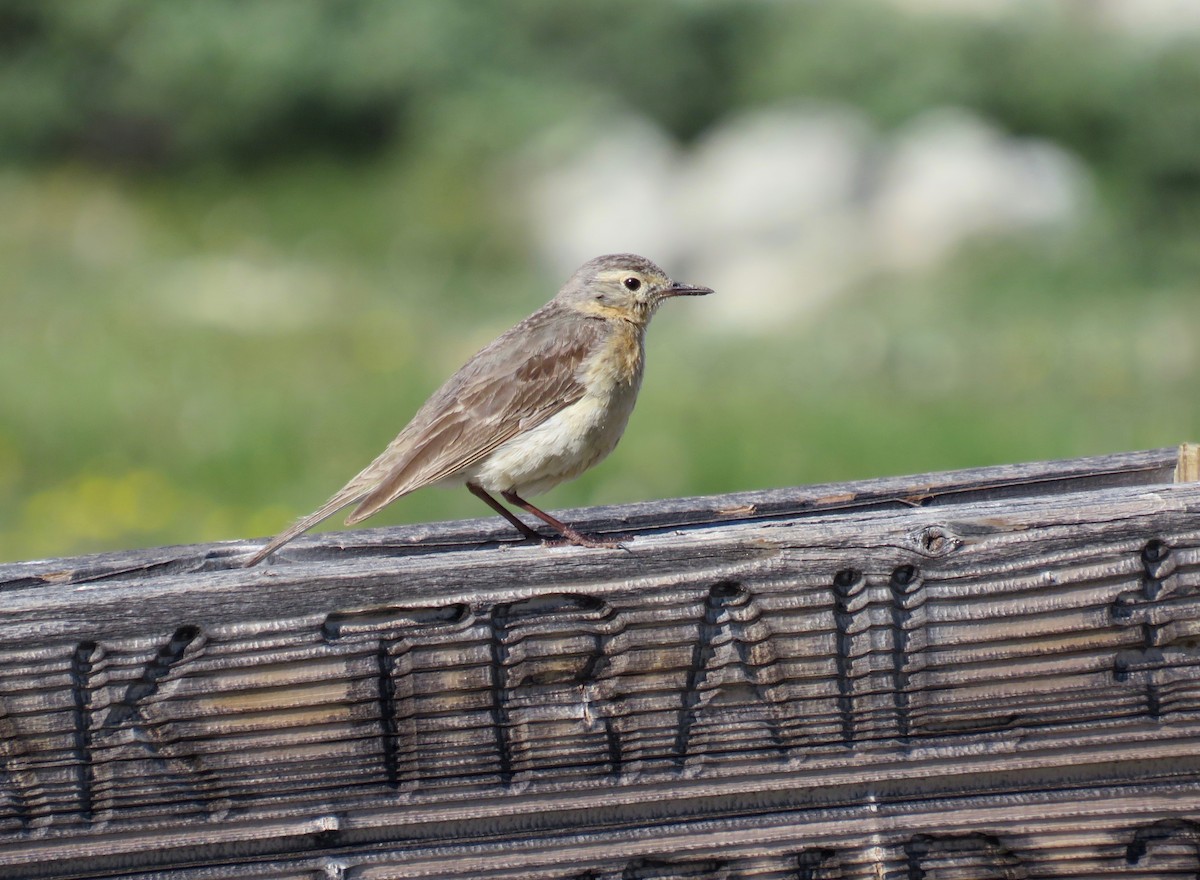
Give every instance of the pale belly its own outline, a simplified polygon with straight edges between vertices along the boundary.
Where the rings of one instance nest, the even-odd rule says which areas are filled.
[[[618,384],[599,394],[589,394],[532,429],[504,443],[463,477],[490,492],[514,491],[520,496],[532,496],[549,490],[559,483],[574,478],[604,458],[614,449],[624,430],[636,400],[639,383]]]

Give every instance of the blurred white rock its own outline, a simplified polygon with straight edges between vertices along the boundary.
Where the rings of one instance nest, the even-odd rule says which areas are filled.
[[[575,151],[564,151],[561,145],[538,145],[521,164],[533,175],[528,187],[530,216],[543,257],[557,274],[568,274],[589,258],[603,253],[633,252],[658,254],[663,262],[678,258],[679,241],[672,202],[680,158],[678,149],[662,130],[641,119],[623,119],[605,125],[597,132],[574,132]]]
[[[1086,170],[1066,152],[1047,142],[1014,138],[967,111],[948,109],[924,114],[886,139],[875,133],[864,115],[848,107],[802,104],[765,109],[729,118],[684,152],[648,122],[631,119],[576,138],[577,151],[532,150],[523,163],[532,235],[545,263],[561,276],[598,253],[629,250],[655,258],[679,278],[710,284],[722,295],[707,301],[703,319],[765,332],[823,305],[875,273],[927,271],[948,257],[964,242],[983,236],[1073,228],[1086,212],[1090,190]]]
[[[962,243],[973,238],[1028,229],[1070,227],[1079,219],[1087,184],[1080,164],[1064,151],[1047,142],[1014,139],[974,115],[958,110],[940,110],[921,115],[898,133],[880,164],[870,211],[876,261],[881,267],[901,271],[927,268],[947,258]]]
[[[678,206],[688,234],[749,236],[768,242],[795,237],[797,227],[820,221],[829,210],[841,210],[856,199],[874,134],[860,115],[843,108],[801,105],[794,108],[757,111],[732,118],[700,140],[677,170]]]
[[[1131,37],[1165,43],[1180,38],[1191,38],[1200,28],[1200,4],[1193,0],[1051,0],[910,0],[888,0],[891,4],[911,13],[942,15],[988,19],[1019,18],[1026,20],[1035,15],[1052,15],[1065,16],[1080,24],[1096,24]]]
[[[1091,0],[1073,0],[1075,8],[1079,14],[1089,14],[1104,24],[1137,37],[1166,42],[1182,38],[1193,38],[1200,29],[1200,4],[1193,0]]]
[[[339,294],[345,282],[323,267],[300,260],[289,260],[280,255],[231,253],[196,257],[172,262],[157,275],[152,290],[147,291],[157,309],[165,316],[178,320],[246,333],[287,332],[320,323],[336,313]]]
[[[843,107],[802,106],[761,110],[732,118],[700,140],[676,170],[676,226],[681,237],[681,260],[688,274],[719,290],[755,289],[756,302],[751,310],[740,297],[714,298],[707,303],[707,317],[720,322],[758,326],[765,314],[777,317],[805,312],[833,297],[862,274],[861,197],[875,138],[862,116]]]

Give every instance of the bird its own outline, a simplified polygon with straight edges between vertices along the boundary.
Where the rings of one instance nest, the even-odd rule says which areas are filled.
[[[635,254],[609,254],[590,260],[577,270],[550,301],[476,353],[429,398],[385,450],[318,509],[275,536],[243,564],[251,568],[296,537],[345,507],[356,503],[345,524],[360,523],[400,497],[427,486],[463,485],[529,539],[593,548],[620,547],[619,542],[585,535],[526,500],[584,472],[610,454],[623,434],[643,379],[645,330],[658,308],[669,297],[710,295],[712,288],[675,282],[654,262]],[[497,500],[494,495],[540,519],[562,537],[546,539]]]

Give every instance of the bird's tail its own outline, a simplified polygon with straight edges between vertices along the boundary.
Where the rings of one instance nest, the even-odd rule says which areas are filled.
[[[335,495],[318,510],[300,520],[273,538],[242,565],[246,568],[253,567],[284,545],[343,508],[359,500],[369,491],[369,486],[365,489],[352,483]]]

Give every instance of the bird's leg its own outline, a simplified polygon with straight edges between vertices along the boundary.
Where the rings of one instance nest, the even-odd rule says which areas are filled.
[[[622,546],[618,541],[585,536],[571,527],[518,496],[515,492],[510,490],[501,493],[502,497],[511,504],[518,506],[537,517],[560,533],[569,543],[579,546],[594,548],[621,548]]]
[[[544,540],[542,536],[505,507],[478,485],[468,482],[467,487],[472,494],[479,498],[521,532],[526,539],[540,541]]]

